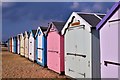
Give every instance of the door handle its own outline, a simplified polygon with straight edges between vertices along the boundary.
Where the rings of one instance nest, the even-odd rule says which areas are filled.
[[[67,55],[76,55],[72,53],[71,53],[67,53]]]
[[[44,49],[42,48],[36,48],[42,50]]]
[[[48,50],[48,52],[53,52],[58,53],[58,51]]]
[[[76,56],[80,56],[85,58],[86,56],[87,55],[76,54]]]
[[[76,54],[71,53],[67,53],[67,55],[69,55],[80,56],[85,58],[87,56],[85,55],[78,54],[74,53]]]
[[[120,66],[120,63],[113,62],[109,61],[104,61],[104,65],[107,66],[109,64],[116,65]]]
[[[41,58],[37,58],[39,60],[43,60]]]

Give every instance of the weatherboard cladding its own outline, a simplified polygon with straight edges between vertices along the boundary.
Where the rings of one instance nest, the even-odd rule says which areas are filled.
[[[97,27],[95,26],[102,20],[97,17],[97,16],[101,17],[99,18],[104,17],[104,15],[100,15],[95,16],[94,14],[90,14],[78,13],[79,17],[80,16],[93,27]]]
[[[120,8],[120,1],[118,2],[111,8],[110,12],[108,12],[104,18],[97,24],[97,27],[96,25],[97,30],[100,30],[107,21],[108,20],[109,20],[114,13]]]

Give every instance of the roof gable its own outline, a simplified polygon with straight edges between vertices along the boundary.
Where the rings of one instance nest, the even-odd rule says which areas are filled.
[[[103,26],[111,17],[120,7],[120,1],[118,2],[114,5],[113,6],[111,9],[103,19],[99,22],[97,26],[96,25],[97,30],[100,30]]]
[[[65,24],[65,22],[51,22],[51,23],[47,30],[47,32],[48,34],[52,26],[54,26],[57,30],[58,33],[61,34],[61,32]]]
[[[77,12],[73,12],[67,21],[63,29],[62,30],[62,35],[66,35],[65,34],[69,27],[71,27],[74,23],[74,26],[84,26],[84,28],[87,24],[86,30],[90,31],[90,29],[94,28],[95,29],[97,24],[100,22],[105,15],[106,14],[95,13],[91,13]],[[83,23],[84,21],[84,24],[81,24],[81,21]],[[89,25],[89,26],[88,27],[88,25]]]
[[[80,16],[93,27],[96,28],[97,25],[105,15],[101,14],[93,13],[87,13],[89,14],[83,13],[76,13]],[[98,16],[99,16],[99,17],[98,18]]]
[[[25,37],[24,35],[25,39],[27,37],[29,37],[29,32],[27,31],[25,31]]]
[[[35,33],[36,35],[37,30],[30,30],[29,38],[31,33],[34,39],[35,37]]]
[[[47,31],[47,27],[44,27],[40,26],[40,28],[39,26],[35,35],[36,38],[39,32],[42,32],[44,36],[46,31]]]

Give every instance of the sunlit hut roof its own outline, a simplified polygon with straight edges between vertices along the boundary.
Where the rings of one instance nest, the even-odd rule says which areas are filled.
[[[59,33],[60,33],[63,28],[65,24],[65,22],[52,22],[55,26]]]
[[[89,14],[86,14],[86,13],[77,13],[79,16],[81,16],[85,21],[88,22],[92,27],[96,28],[97,24],[101,21],[102,18],[103,18],[105,15],[102,14],[90,13]],[[100,16],[98,17],[98,16]],[[99,17],[101,17],[99,18]],[[101,18],[101,19],[100,18]]]

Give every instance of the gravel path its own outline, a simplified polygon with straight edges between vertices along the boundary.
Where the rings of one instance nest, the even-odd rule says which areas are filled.
[[[2,48],[2,77],[5,78],[68,78],[64,75],[60,75],[52,71],[47,69],[48,68],[44,68],[37,64],[32,62],[25,58],[20,56],[20,55],[15,54],[8,52],[6,48]]]

